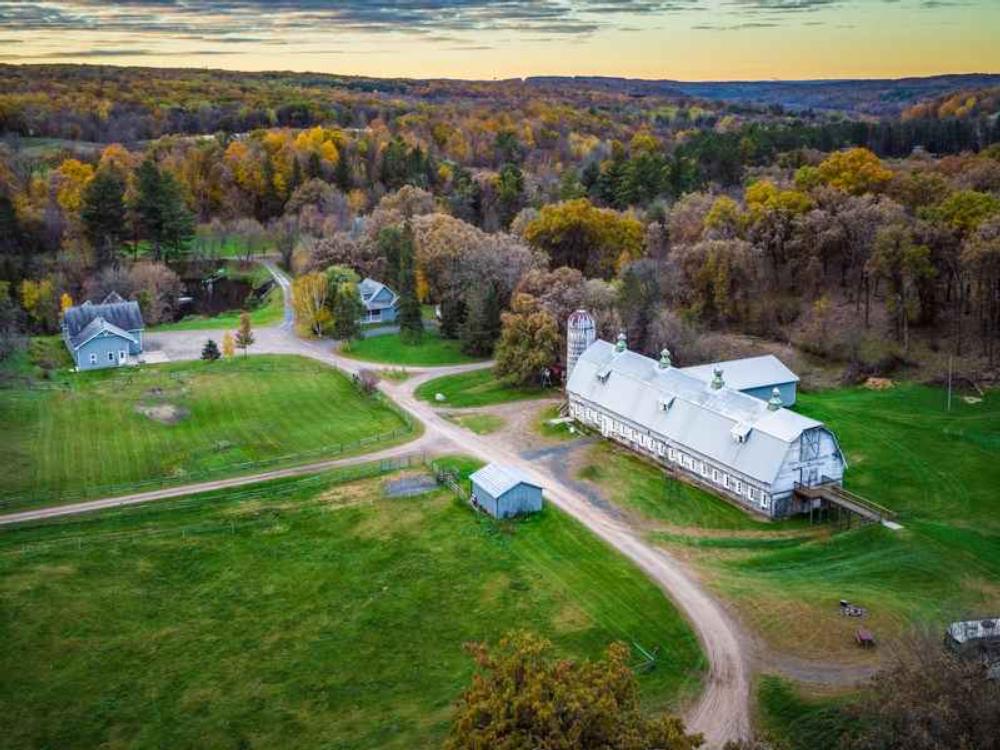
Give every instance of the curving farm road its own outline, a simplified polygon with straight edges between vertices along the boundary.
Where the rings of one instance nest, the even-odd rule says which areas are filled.
[[[429,404],[416,399],[414,391],[419,384],[433,377],[489,366],[483,363],[455,367],[407,369],[417,374],[405,383],[382,383],[383,392],[425,425],[425,433],[418,441],[371,454],[196,485],[189,485],[72,505],[39,509],[0,517],[0,524],[21,522],[86,512],[133,503],[147,502],[282,477],[313,473],[343,465],[410,453],[416,449],[460,451],[486,462],[499,461],[519,468],[545,488],[546,499],[568,513],[633,562],[672,599],[693,627],[710,666],[702,695],[685,716],[690,730],[704,734],[708,747],[720,747],[728,741],[746,738],[750,733],[750,683],[751,673],[748,640],[730,616],[680,560],[645,541],[640,533],[589,501],[538,462],[530,461],[484,437],[475,435],[448,421]],[[340,356],[330,347],[297,338],[294,334],[288,278],[272,264],[266,264],[286,294],[286,320],[278,327],[256,330],[255,353],[301,354],[352,374],[363,368],[365,364]],[[149,333],[146,340],[169,351],[172,359],[197,358],[205,334],[194,332],[166,334]]]

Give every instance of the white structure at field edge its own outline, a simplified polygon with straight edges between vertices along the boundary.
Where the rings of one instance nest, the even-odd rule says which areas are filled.
[[[823,484],[841,484],[846,463],[836,437],[824,424],[784,408],[778,383],[771,390],[771,397],[766,401],[725,385],[725,363],[715,364],[710,382],[672,366],[667,349],[657,361],[628,350],[624,334],[615,345],[597,339],[576,358],[568,361],[567,392],[571,417],[634,451],[651,458],[754,511],[776,518],[808,510],[808,500],[800,500],[795,492],[797,485],[813,487]]]

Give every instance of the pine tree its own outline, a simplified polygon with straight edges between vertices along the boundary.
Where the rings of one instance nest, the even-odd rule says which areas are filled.
[[[397,292],[400,298],[399,311],[400,338],[404,343],[411,344],[419,343],[423,334],[422,312],[416,291],[416,278],[414,262],[414,248],[412,228],[406,223],[400,238],[398,262],[399,266]]]
[[[346,153],[341,151],[334,170],[334,182],[341,191],[345,193],[349,192],[353,186],[353,179],[350,162]]]
[[[126,210],[124,198],[125,186],[120,176],[111,170],[99,170],[85,189],[82,197],[81,218],[83,222],[86,236],[96,253],[96,263],[99,268],[116,263],[117,251],[123,239],[126,219]]]
[[[244,358],[248,353],[248,349],[254,342],[254,338],[251,327],[251,323],[249,313],[243,312],[240,316],[239,327],[235,339],[235,345],[244,351]]]
[[[183,255],[194,236],[194,218],[185,205],[180,186],[172,175],[160,171],[154,160],[151,156],[144,161],[137,171],[137,194],[133,206],[146,237],[152,245],[154,258],[160,260],[171,255]]]
[[[210,362],[218,360],[221,356],[219,348],[215,341],[212,339],[208,339],[201,353],[201,359]]]
[[[468,293],[467,312],[461,335],[462,351],[473,356],[490,356],[500,334],[501,320],[501,308],[497,291],[493,284],[489,283],[475,287]]]

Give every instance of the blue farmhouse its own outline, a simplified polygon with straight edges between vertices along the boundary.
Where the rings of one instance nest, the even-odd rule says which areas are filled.
[[[134,301],[125,301],[116,293],[112,293],[99,304],[88,302],[67,309],[64,314],[62,324],[63,339],[78,369],[86,370],[125,366],[134,363],[137,356],[142,353],[144,324],[138,303]]]
[[[397,294],[386,285],[370,278],[366,278],[358,284],[359,293],[365,310],[360,321],[364,323],[391,323],[396,321],[399,299]]]
[[[471,475],[472,491],[472,502],[496,518],[506,518],[522,514],[538,512],[542,507],[542,488],[529,479],[517,469],[497,464],[490,464]]]

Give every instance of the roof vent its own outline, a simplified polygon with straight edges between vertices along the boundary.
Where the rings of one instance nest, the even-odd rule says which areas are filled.
[[[668,395],[658,399],[658,404],[659,410],[664,411],[668,411],[676,399],[674,395]]]
[[[659,369],[667,369],[671,367],[671,357],[670,353],[668,349],[664,348],[661,352],[660,359],[658,365]]]
[[[718,390],[723,388],[725,384],[723,377],[723,368],[716,366],[713,371],[713,378],[711,382],[711,388],[714,390]]]
[[[749,435],[752,429],[752,425],[742,422],[740,422],[733,426],[733,427],[730,431],[731,436],[735,442],[742,444],[746,442]]]
[[[606,383],[611,373],[611,366],[606,366],[599,370],[596,374],[597,379],[601,381],[602,383]]]
[[[772,411],[776,411],[783,407],[780,391],[778,387],[773,387],[771,398],[768,401],[768,410]]]
[[[617,343],[615,348],[617,353],[621,353],[626,351],[627,347],[627,338],[625,333],[622,332],[618,334]]]

